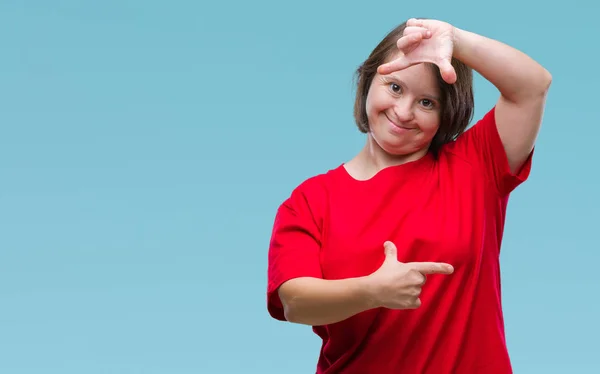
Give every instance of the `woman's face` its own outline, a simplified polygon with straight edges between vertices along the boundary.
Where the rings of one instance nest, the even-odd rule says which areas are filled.
[[[375,141],[386,153],[396,156],[405,156],[419,152],[426,153],[431,142],[439,127],[441,106],[439,97],[440,92],[434,72],[428,65],[418,64],[397,72],[387,75],[376,74],[371,84],[366,101],[366,111],[371,135]]]

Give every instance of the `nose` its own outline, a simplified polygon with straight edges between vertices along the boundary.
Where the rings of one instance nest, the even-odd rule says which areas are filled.
[[[414,117],[412,101],[407,98],[402,98],[397,101],[394,107],[394,112],[399,121],[406,122],[411,121]]]

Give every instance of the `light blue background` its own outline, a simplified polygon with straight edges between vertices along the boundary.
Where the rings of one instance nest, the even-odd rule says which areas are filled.
[[[352,121],[353,72],[386,32],[409,17],[434,17],[510,44],[530,54],[549,69],[554,79],[530,179],[512,195],[502,255],[503,289],[508,344],[516,373],[597,373],[600,334],[599,245],[598,86],[598,12],[591,0],[556,3],[537,1],[324,2],[234,1],[227,2],[110,0],[100,1],[1,1],[0,8],[0,374],[35,373],[314,373],[320,343],[308,327],[273,321],[267,314],[265,301],[267,248],[275,209],[299,182],[349,160],[365,142]],[[490,84],[476,77],[476,120],[493,105],[498,95]]]

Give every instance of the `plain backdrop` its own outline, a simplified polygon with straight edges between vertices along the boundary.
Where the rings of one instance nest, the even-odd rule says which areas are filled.
[[[309,327],[274,321],[268,316],[265,302],[267,253],[275,210],[295,186],[310,176],[327,171],[354,156],[366,141],[352,122],[353,72],[388,31],[410,17],[436,18],[515,46],[542,63],[554,78],[529,180],[514,192],[510,202],[501,259],[507,341],[516,373],[597,373],[600,348],[599,245],[598,86],[598,10],[591,0],[562,2],[507,0],[499,2],[433,0],[428,2],[372,1],[221,1],[2,1],[0,8],[0,372],[9,374],[192,373],[314,373],[320,342]],[[493,86],[476,75],[476,120],[494,105],[498,95]]]

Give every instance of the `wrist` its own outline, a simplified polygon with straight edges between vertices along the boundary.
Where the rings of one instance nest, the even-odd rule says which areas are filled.
[[[372,275],[368,275],[357,279],[357,286],[359,297],[363,302],[366,308],[369,309],[376,308],[381,306],[377,296],[377,290],[376,283],[373,279]]]
[[[468,32],[459,28],[455,27],[453,29],[453,57],[462,62],[465,55],[468,43]]]

